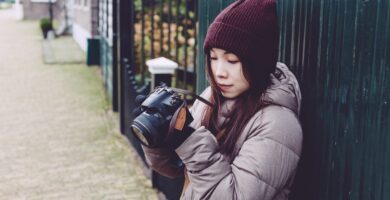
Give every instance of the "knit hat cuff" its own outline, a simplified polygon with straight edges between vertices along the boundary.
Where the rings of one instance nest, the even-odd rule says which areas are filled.
[[[235,54],[242,59],[246,59],[246,56],[250,55],[248,51],[253,48],[250,46],[254,45],[255,38],[250,34],[236,27],[226,24],[222,22],[215,22],[210,25],[208,32],[205,39],[204,48],[204,52],[207,53],[210,49],[215,48],[220,48]]]

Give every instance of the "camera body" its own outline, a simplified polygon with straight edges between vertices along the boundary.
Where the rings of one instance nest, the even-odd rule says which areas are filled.
[[[131,130],[138,140],[144,145],[151,148],[155,148],[162,145],[169,129],[170,123],[172,119],[175,112],[183,105],[184,101],[179,94],[172,89],[166,86],[159,87],[153,92],[142,102],[141,107],[141,114],[134,119],[131,125]]]

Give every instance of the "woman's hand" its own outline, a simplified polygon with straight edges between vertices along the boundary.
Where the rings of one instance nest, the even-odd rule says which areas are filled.
[[[194,131],[194,129],[188,125],[193,121],[193,118],[188,109],[185,103],[178,109],[177,109],[172,118],[167,135],[164,141],[165,145],[169,148],[171,149],[175,149],[183,143]]]

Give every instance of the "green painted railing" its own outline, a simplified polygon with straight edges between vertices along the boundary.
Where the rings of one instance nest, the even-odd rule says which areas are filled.
[[[357,200],[390,200],[390,36],[390,0],[351,0],[347,1],[325,0],[278,0],[278,10],[280,29],[280,43],[279,60],[287,64],[298,77],[303,94],[303,107],[301,118],[304,131],[304,142],[302,158],[298,170],[292,193],[292,199],[299,200],[342,200],[346,199]],[[197,85],[198,93],[206,87],[207,83],[204,77],[204,58],[202,47],[208,25],[221,10],[233,1],[217,0],[199,0],[199,19]]]
[[[114,88],[113,80],[113,75],[112,56],[112,46],[105,37],[101,37],[100,40],[100,51],[101,49],[100,61],[102,69],[102,74],[105,88],[110,99],[113,100],[113,86]]]
[[[113,66],[113,29],[114,23],[112,18],[114,17],[113,13],[113,7],[114,5],[113,0],[100,0],[99,3],[99,10],[98,23],[99,25],[98,30],[100,38],[100,65],[102,69],[102,73],[104,84],[106,91],[112,102],[114,110],[117,110],[117,99],[116,88],[118,87],[116,81],[114,77],[116,66]]]

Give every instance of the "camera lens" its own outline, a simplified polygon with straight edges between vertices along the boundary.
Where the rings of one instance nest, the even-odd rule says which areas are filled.
[[[162,145],[165,139],[166,133],[169,129],[169,124],[172,117],[171,113],[177,109],[181,105],[181,101],[176,101],[173,91],[166,88],[161,88],[150,94],[142,103],[141,107],[142,111],[133,121],[131,125],[131,130],[136,138],[144,145],[150,148],[156,148]],[[138,97],[137,101],[142,98]]]
[[[162,118],[158,118],[161,116],[157,115],[151,115],[145,112],[144,112],[135,119],[133,121],[131,125],[131,130],[136,138],[144,145],[149,147],[152,148],[156,147],[161,144],[162,140],[163,140],[164,134],[162,134],[160,130],[167,130],[167,128],[165,128],[166,124],[163,124],[168,121]]]
[[[147,146],[149,146],[150,145],[148,141],[144,135],[144,134],[136,125],[132,125],[131,128],[132,131],[135,135],[141,142]]]

